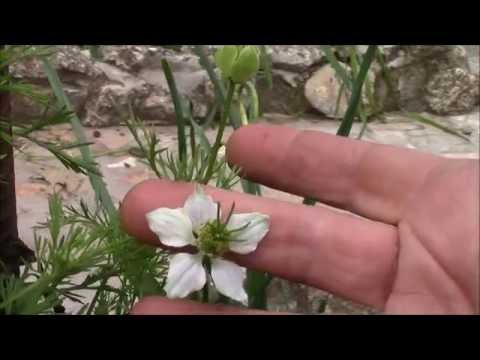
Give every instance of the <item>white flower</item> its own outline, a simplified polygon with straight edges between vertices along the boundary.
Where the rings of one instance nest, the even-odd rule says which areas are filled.
[[[220,257],[229,250],[239,254],[247,254],[255,251],[259,243],[265,236],[269,229],[269,216],[258,213],[229,214],[226,220],[222,222],[219,204],[197,187],[193,194],[188,197],[183,208],[172,209],[166,208],[160,208],[148,213],[146,217],[150,228],[158,237],[161,243],[170,247],[194,246],[198,250],[197,254],[179,253],[171,257],[165,290],[168,298],[183,298],[195,291],[201,290],[210,278],[217,290],[222,294],[244,304],[249,300],[244,289],[244,283],[246,276],[246,269]]]

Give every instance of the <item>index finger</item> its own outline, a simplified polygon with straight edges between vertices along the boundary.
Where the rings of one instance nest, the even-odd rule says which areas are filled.
[[[394,274],[397,250],[397,233],[393,226],[364,219],[322,207],[312,207],[207,187],[206,191],[213,197],[214,201],[219,201],[225,213],[230,209],[232,202],[235,202],[235,211],[242,212],[258,211],[270,216],[270,229],[267,235],[260,243],[256,251],[247,255],[232,255],[228,257],[243,266],[271,273],[277,276],[323,289],[358,302],[382,308],[386,300]],[[159,246],[159,241],[149,229],[145,216],[149,212],[160,207],[178,208],[183,206],[185,200],[193,191],[193,184],[182,183],[159,180],[153,180],[139,184],[128,193],[123,202],[120,210],[121,220],[126,231],[140,240]]]
[[[394,224],[399,220],[405,203],[411,193],[421,185],[429,171],[445,160],[437,156],[401,148],[348,139],[316,131],[303,131],[284,126],[260,124],[256,124],[240,128],[232,134],[227,144],[227,155],[229,163],[239,166],[243,175],[252,180],[280,190],[303,196],[310,196],[331,205],[348,210],[369,218]]]

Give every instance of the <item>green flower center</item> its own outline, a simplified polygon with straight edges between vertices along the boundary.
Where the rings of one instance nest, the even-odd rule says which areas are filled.
[[[206,255],[213,257],[218,257],[223,255],[229,248],[229,244],[231,240],[231,232],[227,229],[226,225],[217,220],[214,220],[207,223],[201,227],[196,235],[196,244],[199,250]]]

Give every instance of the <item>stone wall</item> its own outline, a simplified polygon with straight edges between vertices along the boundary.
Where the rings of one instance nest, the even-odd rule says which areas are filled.
[[[201,118],[205,116],[214,97],[214,91],[206,73],[189,47],[185,46],[176,51],[157,46],[124,46],[100,46],[101,59],[95,59],[89,51],[78,46],[60,46],[53,58],[53,63],[58,72],[73,105],[84,125],[95,127],[117,125],[128,115],[130,104],[140,118],[162,124],[173,124],[175,120],[174,110],[160,62],[165,57],[170,63],[180,92],[190,99],[194,116]],[[374,66],[369,77],[374,87],[374,95],[381,109],[388,110],[425,111],[441,115],[460,114],[470,112],[479,101],[478,46],[382,46],[385,55],[389,82],[378,66]],[[317,45],[277,45],[267,47],[272,60],[273,89],[268,88],[264,80],[258,80],[262,111],[289,114],[316,112],[331,118],[342,118],[347,105],[349,94],[345,91],[336,110],[338,92],[341,86],[334,72]],[[40,62],[35,59],[12,66],[11,71],[14,77],[33,83],[39,91],[50,96],[51,92]],[[13,112],[19,121],[28,121],[40,115],[42,109],[28,98],[14,97]],[[337,47],[337,55],[340,60],[346,60],[342,47]],[[209,52],[213,53],[215,46],[208,46]],[[366,46],[359,46],[360,51],[364,51]]]

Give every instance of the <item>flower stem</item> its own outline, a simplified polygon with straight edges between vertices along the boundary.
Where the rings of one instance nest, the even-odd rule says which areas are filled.
[[[209,301],[209,285],[208,281],[207,281],[202,291],[202,302],[204,303],[208,303]]]
[[[209,163],[203,182],[206,185],[212,176],[214,168],[216,157],[217,159],[218,150],[220,149],[224,131],[232,102],[235,89],[235,84],[230,80],[229,84],[227,96],[225,103],[216,138],[215,142],[213,146]]]
[[[240,117],[242,125],[243,126],[247,126],[248,124],[248,120],[246,111],[244,106],[242,102],[240,100],[239,102],[239,109]]]
[[[209,286],[211,274],[211,263],[210,259],[206,255],[203,260],[203,264],[206,271],[207,276],[207,280],[204,287],[202,291],[202,296],[203,294],[202,301],[204,303],[209,303]]]

